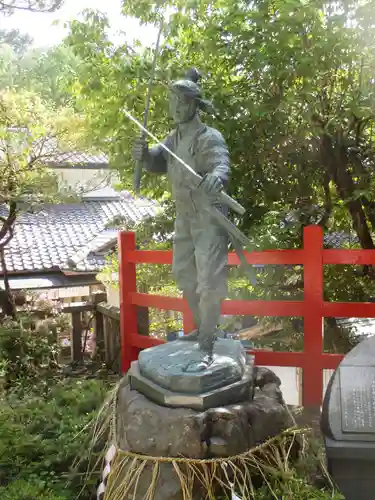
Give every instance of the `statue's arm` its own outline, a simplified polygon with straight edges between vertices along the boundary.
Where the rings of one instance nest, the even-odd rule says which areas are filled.
[[[230,178],[230,164],[228,148],[224,139],[221,133],[214,129],[209,129],[199,137],[197,150],[199,169],[200,173],[204,174],[207,173],[212,173],[219,176],[224,186],[227,186]]]
[[[167,161],[164,152],[163,148],[159,145],[158,145],[149,149],[143,160],[143,164],[146,171],[157,174],[165,174],[167,171]]]
[[[152,173],[159,174],[166,174],[168,169],[168,154],[163,147],[159,144],[149,149],[148,152],[143,161],[145,170]],[[172,148],[172,134],[170,134],[163,142],[164,145],[170,149]]]

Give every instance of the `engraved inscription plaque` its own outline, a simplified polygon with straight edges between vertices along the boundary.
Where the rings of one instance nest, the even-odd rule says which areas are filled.
[[[327,463],[327,468],[346,500],[373,500],[375,488],[375,342],[375,334],[356,345],[344,358],[332,376],[325,394],[322,412],[321,427],[324,438]]]
[[[341,410],[342,433],[375,433],[375,366],[340,366],[339,370],[340,382]]]

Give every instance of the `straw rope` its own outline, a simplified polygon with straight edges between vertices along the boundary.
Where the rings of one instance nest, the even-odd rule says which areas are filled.
[[[173,471],[180,485],[181,493],[181,500],[195,500],[198,490],[202,498],[214,500],[219,491],[221,498],[231,500],[248,500],[255,497],[254,477],[259,477],[272,489],[267,477],[277,476],[282,480],[292,476],[290,465],[291,454],[295,440],[304,436],[309,429],[293,427],[243,453],[233,456],[217,458],[200,459],[181,457],[150,456],[123,449],[118,446],[117,427],[117,402],[119,389],[127,382],[124,378],[111,394],[110,400],[107,400],[106,409],[101,412],[102,423],[94,426],[94,440],[106,434],[108,435],[107,451],[104,460],[101,477],[101,482],[97,490],[97,500],[136,500],[140,494],[140,483],[142,474],[147,473],[147,491],[142,491],[142,500],[153,500],[160,476],[166,467]]]

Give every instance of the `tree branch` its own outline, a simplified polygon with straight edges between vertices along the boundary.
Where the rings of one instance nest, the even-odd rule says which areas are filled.
[[[16,220],[17,214],[17,205],[14,201],[9,204],[9,212],[7,217],[6,218],[2,218],[3,224],[0,230],[0,248],[4,248],[5,245],[9,242],[8,240],[7,233],[12,232],[13,230],[13,226]],[[5,241],[4,240],[3,242],[4,238],[6,238]]]
[[[51,5],[47,8],[42,8],[40,2],[33,2],[30,0],[28,0],[27,5],[17,5],[15,1],[11,3],[7,3],[0,0],[0,10],[6,10],[10,11],[15,10],[23,10],[33,12],[38,12],[43,13],[54,12],[60,8],[64,0],[53,0]]]

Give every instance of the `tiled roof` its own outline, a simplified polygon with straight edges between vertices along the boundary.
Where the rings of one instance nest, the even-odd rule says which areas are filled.
[[[58,140],[53,137],[42,137],[33,141],[30,151],[30,155],[39,157],[43,163],[49,166],[54,167],[64,166],[69,167],[82,167],[92,166],[105,168],[108,167],[109,161],[107,156],[101,152],[79,151],[67,151],[61,150],[62,145],[59,145]],[[8,147],[22,148],[22,144],[25,144],[30,138],[27,128],[17,127],[10,127],[7,131],[12,133],[15,141],[13,145],[7,142]],[[0,143],[4,142],[0,139]]]
[[[29,272],[59,270],[70,270],[86,272],[96,272],[105,264],[105,256],[102,249],[109,243],[115,242],[117,230],[110,227],[120,220],[131,225],[156,214],[159,208],[157,203],[146,199],[133,199],[129,193],[116,194],[106,199],[102,196],[97,199],[90,197],[80,203],[72,204],[62,204],[45,206],[42,211],[34,214],[24,213],[18,218],[15,228],[15,235],[5,250],[5,256],[8,272]],[[6,207],[0,205],[0,215],[6,215]]]
[[[108,159],[106,155],[100,154],[96,155],[82,152],[67,152],[65,153],[56,153],[51,156],[46,160],[45,164],[52,166],[58,166],[63,165],[79,167],[81,165],[88,165],[93,164],[96,166],[101,166],[106,167],[108,164]]]
[[[352,246],[358,246],[359,241],[357,236],[348,228],[348,232],[336,231],[324,234],[324,246],[330,248],[340,248],[347,245]],[[298,214],[294,210],[285,216],[281,224],[281,228],[290,227],[294,224],[299,224]],[[321,210],[317,205],[311,207],[317,209],[317,211]],[[311,224],[318,222],[312,219]]]
[[[331,232],[333,233],[328,233],[324,235],[324,245],[329,248],[340,248],[347,245],[352,246],[358,246],[359,241],[357,235],[341,232]]]

